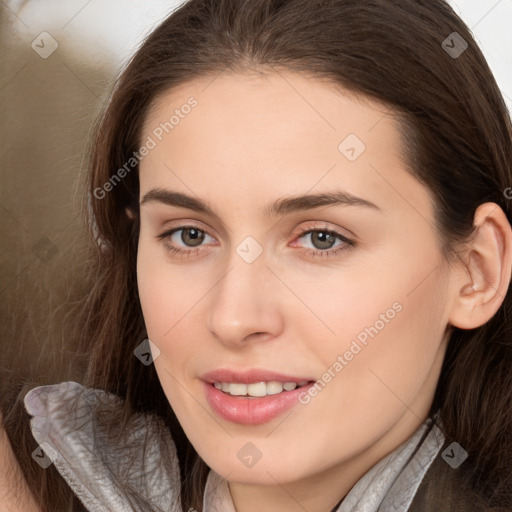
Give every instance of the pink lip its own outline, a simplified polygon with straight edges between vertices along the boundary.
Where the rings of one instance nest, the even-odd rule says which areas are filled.
[[[298,377],[262,370],[253,369],[242,372],[225,369],[220,369],[208,373],[202,376],[207,401],[215,413],[225,420],[244,425],[258,425],[268,422],[282,414],[297,404],[299,395],[307,391],[310,386],[314,385],[314,379],[307,377]],[[294,382],[307,381],[309,383],[292,391],[284,391],[278,394],[261,397],[254,397],[232,396],[214,387],[213,382],[252,383],[273,381],[284,382]]]
[[[220,369],[208,372],[200,377],[200,379],[208,383],[219,382],[242,383],[248,384],[250,383],[274,381],[285,382],[296,382],[317,380],[309,376],[293,376],[266,370],[256,369],[257,368],[241,371],[220,368]]]

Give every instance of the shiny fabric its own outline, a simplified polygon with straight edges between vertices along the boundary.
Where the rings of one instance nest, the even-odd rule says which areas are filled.
[[[36,461],[53,464],[89,512],[130,512],[134,511],[169,512],[182,512],[179,496],[180,478],[176,448],[169,432],[159,417],[140,413],[129,418],[128,428],[121,430],[114,428],[116,414],[121,420],[122,402],[120,398],[100,390],[86,388],[74,382],[64,382],[58,385],[37,387],[28,392],[25,398],[26,411],[33,417],[30,422],[32,433],[40,447],[33,456]],[[362,476],[335,510],[339,512],[404,512],[408,510],[428,469],[439,454],[444,442],[444,435],[429,418],[409,439]],[[207,479],[204,500],[204,512],[236,512],[230,495],[228,482],[211,469]]]

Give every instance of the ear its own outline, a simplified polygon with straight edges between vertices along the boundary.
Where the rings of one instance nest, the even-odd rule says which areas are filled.
[[[450,324],[461,329],[473,329],[481,326],[493,317],[503,302],[510,284],[512,269],[512,228],[503,210],[496,203],[484,203],[477,208],[474,218],[475,233],[466,245],[460,262],[453,271],[452,281],[454,297],[449,319]]]

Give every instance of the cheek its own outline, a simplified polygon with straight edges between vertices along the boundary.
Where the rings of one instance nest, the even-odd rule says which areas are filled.
[[[317,343],[315,349],[326,369],[331,368],[336,376],[331,391],[335,396],[334,401],[368,421],[375,421],[375,411],[385,414],[404,408],[403,402],[410,404],[419,392],[432,371],[447,324],[446,310],[448,276],[440,263],[434,240],[430,245],[410,242],[402,247],[396,244],[387,251],[381,251],[377,258],[360,261],[325,289],[323,294],[311,275],[302,289],[307,291],[308,305],[320,315],[333,332],[326,331],[322,344]],[[334,419],[340,412],[331,411]]]
[[[189,397],[183,386],[194,377],[198,359],[202,359],[205,349],[205,321],[207,309],[208,294],[215,282],[215,277],[206,265],[201,273],[199,268],[191,269],[190,265],[171,263],[164,249],[155,246],[141,236],[138,249],[137,268],[138,291],[148,338],[160,349],[160,355],[155,361],[155,367],[164,391],[169,401],[182,421],[190,412],[194,418],[193,411],[188,411]],[[180,410],[185,406],[185,411]]]
[[[330,364],[337,360],[338,354],[343,357],[342,369],[336,374],[335,383],[332,387],[330,399],[340,407],[336,410],[323,409],[323,414],[327,414],[335,425],[341,415],[349,411],[353,418],[360,420],[348,425],[348,435],[356,436],[361,425],[381,425],[392,425],[398,416],[405,413],[413,418],[414,414],[421,416],[424,410],[414,410],[418,396],[433,391],[424,386],[436,370],[435,364],[439,361],[438,352],[445,329],[444,306],[446,294],[443,276],[431,276],[414,289],[418,282],[425,278],[419,266],[401,266],[401,280],[397,280],[387,289],[379,284],[376,274],[374,290],[381,290],[379,298],[359,303],[360,308],[352,304],[349,329],[341,344],[336,346],[331,343]],[[344,328],[340,322],[340,331]]]
[[[184,321],[194,306],[206,292],[208,288],[206,283],[197,277],[193,270],[189,270],[186,265],[170,264],[164,249],[159,247],[154,247],[141,236],[139,244],[137,262],[137,276],[139,297],[148,334],[156,342],[162,342],[172,334],[177,325]]]
[[[154,363],[160,382],[169,402],[181,421],[191,415],[193,417],[193,411],[188,410],[187,394],[183,395],[184,371],[191,366],[187,363],[198,351],[200,337],[193,335],[187,322],[194,311],[193,306],[197,303],[199,294],[204,294],[203,286],[199,285],[195,279],[187,279],[185,267],[171,266],[168,262],[164,251],[153,247],[141,236],[138,249],[137,268],[138,291],[145,324],[149,338],[161,351]]]

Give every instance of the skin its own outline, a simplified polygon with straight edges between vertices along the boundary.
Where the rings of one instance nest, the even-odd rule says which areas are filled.
[[[142,141],[192,95],[199,104],[145,156],[140,166],[140,199],[155,187],[188,194],[207,203],[215,215],[153,201],[143,201],[137,267],[140,298],[149,337],[161,352],[155,363],[163,389],[190,441],[208,466],[227,479],[237,512],[267,510],[327,512],[335,506],[366,471],[408,439],[427,417],[438,380],[451,324],[470,329],[482,324],[498,310],[510,280],[511,254],[511,227],[497,205],[481,205],[474,218],[481,226],[480,234],[465,249],[464,265],[443,260],[434,226],[434,207],[429,190],[410,174],[404,161],[397,122],[381,105],[316,80],[277,71],[266,76],[240,73],[193,81],[159,96],[146,116]],[[223,366],[238,369],[259,368],[317,379],[349,348],[352,341],[398,301],[403,309],[306,405],[297,404],[289,412],[263,425],[244,426],[219,418],[207,404],[200,375]],[[358,205],[330,205],[268,218],[262,210],[278,198],[335,191],[342,190],[376,204],[377,209]],[[354,241],[356,247],[333,254],[344,243],[338,240],[328,249],[310,234],[300,235],[299,228],[335,231]],[[350,133],[365,143],[367,149],[352,163],[337,148]],[[250,265],[236,253],[236,247],[249,235],[264,249],[261,255]],[[191,225],[207,234],[199,247],[190,244],[189,232],[180,231],[162,240],[157,238],[162,232]],[[236,453],[249,441],[263,454],[252,468],[244,467]],[[168,247],[200,251],[181,257],[170,252]]]
[[[7,435],[2,425],[2,417],[0,414],[0,512],[40,512],[40,509],[23,476],[22,472]]]

